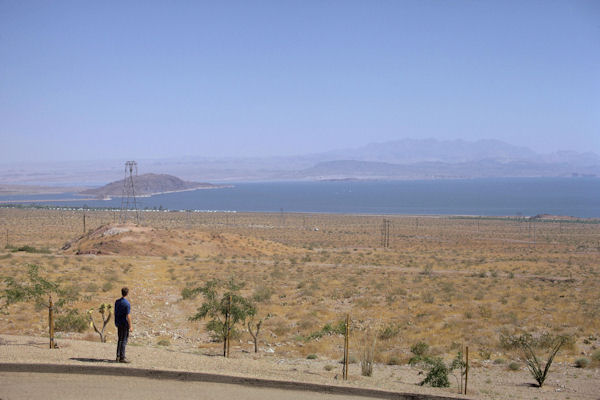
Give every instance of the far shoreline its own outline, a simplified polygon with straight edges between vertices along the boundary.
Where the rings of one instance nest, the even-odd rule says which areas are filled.
[[[5,203],[14,204],[25,203],[50,202],[93,201],[109,201],[115,198],[126,197],[121,195],[114,195],[103,197],[88,197],[80,192],[73,192],[69,190],[53,193],[50,194],[80,196],[83,198],[59,199],[29,199],[1,200],[0,204],[7,204]],[[207,190],[233,188],[235,185],[214,185],[212,186],[207,186],[192,188],[160,192],[147,193],[136,195],[137,198],[147,198],[158,195],[173,193],[186,192],[200,190]],[[33,191],[23,194],[15,193],[11,193],[3,195],[0,192],[0,196],[12,197],[13,196],[38,196],[48,195],[49,193],[42,191],[37,192]]]

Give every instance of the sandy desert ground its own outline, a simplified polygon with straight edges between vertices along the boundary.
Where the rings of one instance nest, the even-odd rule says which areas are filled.
[[[276,369],[277,362],[306,365],[309,372],[293,379],[311,379],[313,372],[333,384],[342,356],[343,336],[331,330],[349,313],[352,321],[350,346],[352,378],[369,386],[395,389],[394,384],[409,386],[412,391],[433,390],[448,394],[457,392],[455,379],[451,376],[449,389],[424,389],[416,384],[422,379],[421,368],[408,366],[412,346],[420,341],[429,345],[429,354],[451,361],[459,350],[469,345],[473,380],[470,386],[477,398],[598,398],[599,385],[600,307],[600,221],[549,217],[540,219],[413,216],[368,216],[350,215],[159,212],[143,212],[141,226],[119,225],[116,212],[86,210],[86,229],[83,233],[83,210],[0,208],[0,276],[25,280],[28,264],[38,264],[44,277],[60,282],[71,300],[58,313],[73,309],[81,312],[116,299],[121,285],[130,287],[134,323],[133,348],[181,354],[219,354],[222,345],[211,340],[204,321],[190,321],[203,298],[183,299],[182,291],[215,278],[234,279],[245,284],[241,294],[255,302],[259,319],[264,319],[258,354],[254,354],[249,334],[242,331],[232,346],[231,370],[235,372],[238,358],[258,363],[254,371]],[[520,333],[568,335],[572,340],[558,354],[544,388],[534,388],[519,351],[506,346],[501,338]],[[42,338],[47,332],[47,308],[31,302],[11,305],[7,315],[0,315],[0,335],[24,335]],[[376,337],[374,377],[361,377],[359,364],[365,336]],[[61,339],[76,339],[90,345],[100,339],[89,329],[83,332],[58,332]],[[390,221],[389,247],[382,244],[383,218]],[[576,360],[586,358],[590,363],[584,368],[575,367]],[[107,326],[109,341],[115,341],[114,325]]]

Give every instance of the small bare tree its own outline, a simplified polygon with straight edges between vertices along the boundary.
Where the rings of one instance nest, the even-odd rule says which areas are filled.
[[[258,337],[263,320],[259,320],[256,324],[253,319],[247,322],[248,331],[252,337],[253,338],[254,346],[254,352],[257,353],[258,351]],[[255,329],[254,333],[253,329]]]
[[[106,338],[104,334],[105,329],[111,318],[112,314],[112,308],[111,304],[103,303],[98,309],[98,311],[101,315],[103,324],[101,329],[99,329],[95,322],[93,318],[93,314],[94,308],[88,310],[87,314],[90,322],[90,326],[99,334],[101,342],[104,343],[106,342]]]

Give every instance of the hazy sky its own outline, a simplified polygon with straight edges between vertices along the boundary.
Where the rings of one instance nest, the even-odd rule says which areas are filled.
[[[186,155],[211,156],[252,156],[299,154],[404,138],[466,139],[495,138],[543,152],[565,149],[600,152],[600,1],[441,1],[326,1],[95,1],[52,1],[0,0],[0,158],[5,162],[45,160],[176,157]]]

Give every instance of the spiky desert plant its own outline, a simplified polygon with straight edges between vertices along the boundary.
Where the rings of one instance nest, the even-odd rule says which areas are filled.
[[[545,381],[554,358],[560,349],[568,340],[568,337],[560,336],[553,341],[550,353],[546,362],[542,367],[543,362],[536,355],[534,351],[530,340],[527,340],[524,335],[519,342],[519,344],[523,352],[528,370],[529,370],[532,375],[537,382],[539,387],[541,387]]]
[[[104,343],[106,342],[106,338],[104,334],[105,329],[111,318],[112,314],[112,305],[107,303],[103,303],[98,307],[98,311],[101,315],[102,320],[103,324],[101,329],[99,329],[93,318],[94,307],[87,311],[88,318],[90,322],[90,326],[99,334],[101,342]]]
[[[566,336],[553,336],[549,334],[543,334],[537,339],[532,335],[527,333],[517,336],[501,336],[501,341],[506,348],[519,348],[522,352],[527,368],[540,387],[542,386],[545,381],[554,358],[562,346],[566,344],[570,341],[570,337]],[[545,363],[537,356],[534,350],[536,348],[547,348],[551,350]]]
[[[248,331],[252,337],[253,338],[254,346],[254,352],[257,353],[258,351],[258,337],[263,320],[259,320],[256,324],[253,320],[247,322]],[[254,331],[253,333],[253,329],[255,329]]]

